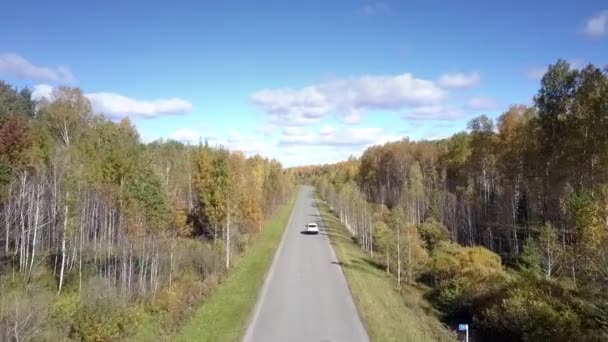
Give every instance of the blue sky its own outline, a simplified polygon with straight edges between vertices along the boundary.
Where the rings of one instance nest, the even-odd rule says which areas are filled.
[[[362,152],[367,146],[408,136],[412,139],[444,137],[463,129],[470,118],[483,113],[495,118],[511,104],[529,104],[538,87],[540,75],[546,66],[562,57],[578,67],[588,63],[605,66],[608,55],[608,1],[557,2],[553,1],[514,1],[497,3],[486,1],[308,1],[297,4],[283,1],[238,2],[234,1],[162,1],[38,2],[14,1],[4,5],[0,17],[0,78],[19,86],[35,87],[37,96],[47,96],[55,85],[79,86],[91,100],[94,108],[111,118],[130,117],[145,142],[161,137],[193,142],[208,136],[211,143],[277,158],[287,166],[336,161]]]

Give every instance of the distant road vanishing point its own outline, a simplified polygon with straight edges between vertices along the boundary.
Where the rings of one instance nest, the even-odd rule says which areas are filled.
[[[248,342],[309,342],[313,341],[334,342],[356,342],[369,340],[358,313],[338,261],[323,227],[313,196],[312,187],[302,187],[299,191],[290,220],[271,267],[243,341]],[[319,235],[310,235],[302,234],[308,222],[317,222],[321,231]]]

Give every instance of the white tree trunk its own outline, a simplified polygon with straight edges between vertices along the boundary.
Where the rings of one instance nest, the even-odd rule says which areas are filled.
[[[398,227],[397,230],[397,272],[398,288],[400,288],[401,280],[401,263],[400,244],[400,227]]]
[[[68,216],[68,208],[67,203],[64,207],[64,224],[62,238],[62,242],[61,251],[62,255],[61,262],[60,276],[59,279],[58,294],[60,294],[62,289],[64,276],[65,264],[65,259],[66,255],[65,251],[66,239],[66,235]]]
[[[226,270],[229,270],[230,264],[230,227],[231,221],[230,223],[231,215],[230,211],[229,209],[227,214],[226,233]]]
[[[30,264],[29,268],[28,283],[31,276],[32,271],[34,262],[36,247],[38,227],[39,222],[40,202],[40,197],[41,193],[40,189],[40,185],[37,185],[36,194],[36,207],[34,217],[34,228],[32,244],[32,248]]]

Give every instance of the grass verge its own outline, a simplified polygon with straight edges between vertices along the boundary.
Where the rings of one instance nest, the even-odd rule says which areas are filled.
[[[265,276],[272,262],[273,256],[280,241],[294,205],[296,196],[294,195],[288,204],[284,205],[274,217],[265,223],[264,227],[258,239],[249,249],[242,258],[238,266],[234,268],[225,280],[192,315],[175,341],[236,341],[244,334],[248,320],[257,300],[257,296],[263,284]]]
[[[454,341],[455,337],[437,318],[431,306],[423,297],[424,292],[421,288],[411,287],[403,288],[400,293],[395,288],[395,281],[392,276],[383,271],[353,240],[346,229],[331,211],[326,203],[316,197],[316,201],[326,230],[346,278],[351,292],[368,333],[372,341],[410,341],[414,342],[429,341]]]

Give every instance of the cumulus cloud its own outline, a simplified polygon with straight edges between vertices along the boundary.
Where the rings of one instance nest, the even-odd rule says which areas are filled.
[[[584,30],[585,35],[591,38],[599,38],[605,36],[608,31],[608,10],[605,10],[587,19]]]
[[[343,115],[342,119],[343,123],[351,125],[360,123],[361,119],[361,115],[359,112],[359,111],[354,110],[349,113],[344,115]]]
[[[395,110],[407,107],[428,105],[441,102],[446,97],[446,92],[432,81],[416,78],[411,74],[406,73],[398,75],[377,75],[331,81],[298,89],[266,89],[253,93],[249,99],[260,109],[271,116],[274,121],[290,125],[300,125],[318,122],[332,111],[341,115],[346,123],[357,123],[360,119],[360,113],[365,110],[383,109],[390,110]]]
[[[465,104],[464,103],[464,108],[468,110],[494,110],[498,108],[498,103],[494,97],[488,97],[481,96],[469,98]]]
[[[114,119],[126,117],[137,117],[150,118],[167,115],[174,115],[185,114],[191,112],[193,108],[192,104],[185,100],[178,98],[173,98],[149,100],[143,100],[135,99],[119,94],[107,92],[98,92],[94,93],[86,93],[85,95],[91,103],[94,112],[103,114]],[[34,86],[32,95],[34,99],[51,98],[54,87],[47,84],[41,84]]]
[[[257,127],[254,131],[256,133],[261,134],[267,137],[272,135],[273,134],[278,131],[278,127],[276,125],[270,124],[266,123],[268,124],[263,124]]]
[[[391,140],[395,140],[399,138],[389,135],[381,128],[372,127],[370,128],[343,128],[337,129],[331,126],[324,126],[318,132],[303,131],[305,130],[287,132],[290,134],[284,134],[279,142],[280,146],[304,145],[319,146],[348,147],[362,147],[374,144],[382,143]]]
[[[221,145],[231,150],[243,152],[245,155],[250,156],[258,154],[268,157],[275,158],[279,156],[277,152],[276,145],[266,139],[262,139],[258,136],[247,134],[243,134],[232,129],[225,138],[218,138],[215,144]]]
[[[415,108],[404,114],[402,118],[409,120],[457,120],[466,117],[466,112],[459,109],[450,107],[446,105],[441,104],[439,105],[423,106]]]
[[[464,73],[449,73],[442,75],[438,81],[439,85],[446,88],[452,88],[456,89],[469,88],[474,87],[480,84],[481,80],[479,73],[473,72],[468,74]]]
[[[313,123],[325,115],[331,109],[331,105],[325,95],[319,91],[316,87],[311,86],[299,90],[285,89],[276,89],[272,90],[268,89],[261,90],[251,95],[250,100],[260,108],[269,114],[277,121],[292,121],[297,124]]]
[[[323,136],[326,136],[334,134],[336,131],[336,130],[333,126],[329,125],[325,125],[319,130],[319,134]]]
[[[38,84],[40,85],[35,85],[32,90],[32,98],[36,100],[39,100],[44,98],[49,99],[51,98],[51,95],[54,88],[53,86],[46,84]]]
[[[287,136],[297,136],[305,134],[306,131],[303,128],[295,126],[286,126],[288,127],[284,127],[282,131],[282,135]]]
[[[356,13],[360,15],[368,17],[377,15],[382,14],[386,14],[390,13],[390,7],[385,3],[381,2],[377,2],[375,3],[371,3],[361,7],[357,9]]]
[[[173,114],[185,114],[192,111],[192,104],[185,100],[177,98],[159,99],[150,101],[133,99],[116,93],[99,92],[86,94],[85,95],[91,102],[93,108],[96,112],[103,113],[111,117],[115,117],[132,116],[148,118]]]
[[[69,68],[62,66],[51,67],[34,65],[34,64],[19,55],[12,53],[0,54],[0,76],[5,77],[13,77],[18,79],[39,81],[46,82],[66,84],[73,84],[75,79]]]

